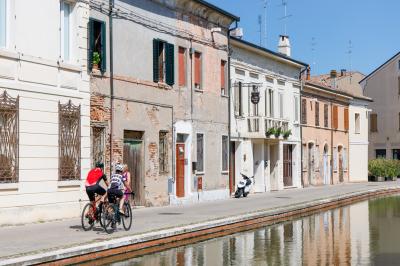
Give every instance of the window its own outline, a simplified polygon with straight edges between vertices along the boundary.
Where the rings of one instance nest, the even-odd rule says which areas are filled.
[[[333,107],[332,120],[332,126],[334,129],[338,129],[338,106],[334,105]]]
[[[283,86],[285,86],[285,81],[281,80],[279,80],[277,81],[278,85]]]
[[[360,115],[359,113],[355,113],[355,134],[360,134]]]
[[[272,117],[270,118],[274,117],[274,99],[273,99],[274,97],[274,93],[272,89],[269,89],[269,117]]]
[[[162,173],[168,173],[168,132],[162,131],[160,131],[159,134],[159,172]]]
[[[228,170],[228,136],[222,136],[222,170],[223,172],[227,172]]]
[[[249,104],[253,106],[252,112],[252,116],[258,116],[259,114],[258,104],[253,104],[251,101],[251,91],[249,94]],[[257,86],[253,85],[252,88],[253,91],[256,91],[257,90]]]
[[[295,108],[294,112],[295,116],[294,118],[295,122],[299,122],[300,121],[299,116],[299,98],[300,97],[296,96],[294,98],[294,110]]]
[[[274,83],[274,79],[270,77],[266,76],[266,78],[265,76],[266,82],[273,84]]]
[[[245,76],[245,71],[241,69],[235,68],[235,73],[239,75]]]
[[[6,47],[7,27],[7,10],[6,12],[7,6],[7,0],[0,0],[0,47]]]
[[[392,151],[392,155],[394,160],[400,160],[400,149],[393,149]]]
[[[15,98],[10,97],[5,90],[0,96],[0,183],[14,183],[18,182],[18,169],[19,171],[18,162],[18,155],[19,145],[18,141],[19,119],[18,117],[19,97]]]
[[[307,124],[307,101],[306,99],[302,99],[301,110],[301,123],[303,124]]]
[[[163,41],[158,39],[153,39],[153,81],[157,83],[158,82],[165,83],[171,86],[174,85],[174,45]]]
[[[179,47],[178,56],[179,80],[179,86],[182,87],[186,86],[186,72],[187,74],[186,67],[186,49],[182,47]]]
[[[196,143],[197,152],[196,150],[197,156],[197,172],[204,172],[204,135],[199,133],[197,135],[197,145]]]
[[[59,180],[62,181],[75,180],[79,180],[81,176],[81,154],[80,113],[80,105],[76,106],[72,104],[71,99],[67,104],[63,104],[59,103]]]
[[[60,20],[61,28],[61,56],[65,61],[69,61],[70,59],[71,39],[70,41],[71,32],[70,27],[71,29],[70,21],[71,23],[70,15],[71,17],[71,8],[72,8],[70,4],[62,0],[61,5],[60,14],[61,22]]]
[[[220,72],[221,76],[220,78],[221,84],[221,95],[227,96],[225,95],[227,95],[226,76],[226,61],[221,60]]]
[[[88,61],[89,70],[95,69],[100,67],[101,72],[106,72],[106,27],[105,22],[100,21],[93,19],[89,19],[89,27],[88,25],[89,33],[89,53],[88,57],[89,63]]]
[[[334,147],[333,150],[333,171],[336,172],[337,172],[338,164],[337,165],[338,151],[338,147]]]
[[[375,150],[376,156],[376,158],[381,158],[385,159],[386,157],[386,149],[377,149]]]
[[[329,127],[328,120],[329,122],[328,115],[328,104],[324,104],[324,127],[327,127],[325,128]]]
[[[348,108],[345,108],[344,111],[344,128],[347,132],[349,128],[349,112]]]
[[[279,93],[279,116],[282,120],[284,117],[284,100],[283,95],[284,97],[283,93]]]
[[[195,52],[194,55],[194,81],[195,89],[198,90],[202,90],[202,54],[198,52]]]
[[[250,72],[250,77],[254,79],[258,79],[259,77],[260,76],[256,73]]]
[[[319,102],[315,102],[315,126],[319,127],[320,126],[319,119]]]
[[[97,162],[105,163],[105,128],[103,127],[92,127],[92,166],[93,168]]]
[[[235,105],[234,106],[235,116],[241,116],[243,115],[242,98],[242,82],[238,82],[238,83],[234,88],[234,101]]]
[[[370,131],[373,132],[378,132],[377,121],[377,114],[372,114],[371,112],[370,117]]]

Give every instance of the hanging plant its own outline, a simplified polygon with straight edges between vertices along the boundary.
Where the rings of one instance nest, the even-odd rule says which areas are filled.
[[[281,127],[279,127],[275,129],[274,136],[277,138],[281,135],[282,131]]]
[[[267,137],[269,137],[275,133],[275,128],[271,127],[267,129],[265,134],[266,134]]]
[[[283,138],[285,139],[289,138],[292,134],[291,130],[286,130],[282,132]]]

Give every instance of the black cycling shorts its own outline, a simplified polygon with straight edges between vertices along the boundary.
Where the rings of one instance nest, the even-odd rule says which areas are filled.
[[[103,196],[101,195],[103,195],[107,192],[106,191],[103,187],[98,184],[93,185],[88,187],[86,187],[86,192],[88,196],[90,201],[94,201],[95,199],[95,194]]]
[[[114,199],[115,197],[118,198],[122,198],[124,194],[122,190],[115,188],[110,188],[110,190],[109,188],[107,192],[108,194],[108,198],[110,203],[114,203]]]

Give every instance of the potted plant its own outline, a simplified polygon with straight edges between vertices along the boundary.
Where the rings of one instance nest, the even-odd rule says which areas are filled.
[[[279,127],[275,129],[274,136],[277,138],[281,135],[282,131],[282,129],[283,128]]]
[[[269,137],[275,133],[275,128],[271,127],[267,129],[265,135],[266,133],[266,137]]]
[[[368,169],[370,174],[373,178],[374,181],[376,181],[380,182],[385,181],[386,171],[386,164],[384,159],[375,159],[368,162]]]
[[[99,68],[99,64],[101,60],[100,54],[97,52],[93,52],[93,57],[92,61],[93,69],[94,69],[98,70]]]
[[[290,129],[288,130],[284,130],[282,133],[284,139],[290,138],[288,137],[292,135],[292,133]]]

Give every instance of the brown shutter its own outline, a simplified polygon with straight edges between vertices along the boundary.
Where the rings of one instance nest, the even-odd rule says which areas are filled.
[[[200,89],[201,81],[201,54],[197,52],[195,52],[194,67],[195,71],[194,76],[194,81],[195,85],[198,85],[198,89]]]
[[[329,126],[328,123],[328,104],[324,104],[324,127],[328,127]]]
[[[347,132],[349,129],[349,112],[348,108],[345,108],[344,111],[344,128]]]
[[[303,124],[307,124],[307,101],[306,99],[302,99],[301,110],[301,123]]]
[[[179,71],[179,86],[183,87],[184,86],[186,85],[186,73],[185,56],[185,48],[181,47],[179,47],[178,57]]]
[[[319,122],[319,102],[315,102],[315,126],[319,126],[320,125]]]
[[[338,106],[335,106],[334,104],[333,108],[332,121],[332,126],[334,129],[338,129]]]

